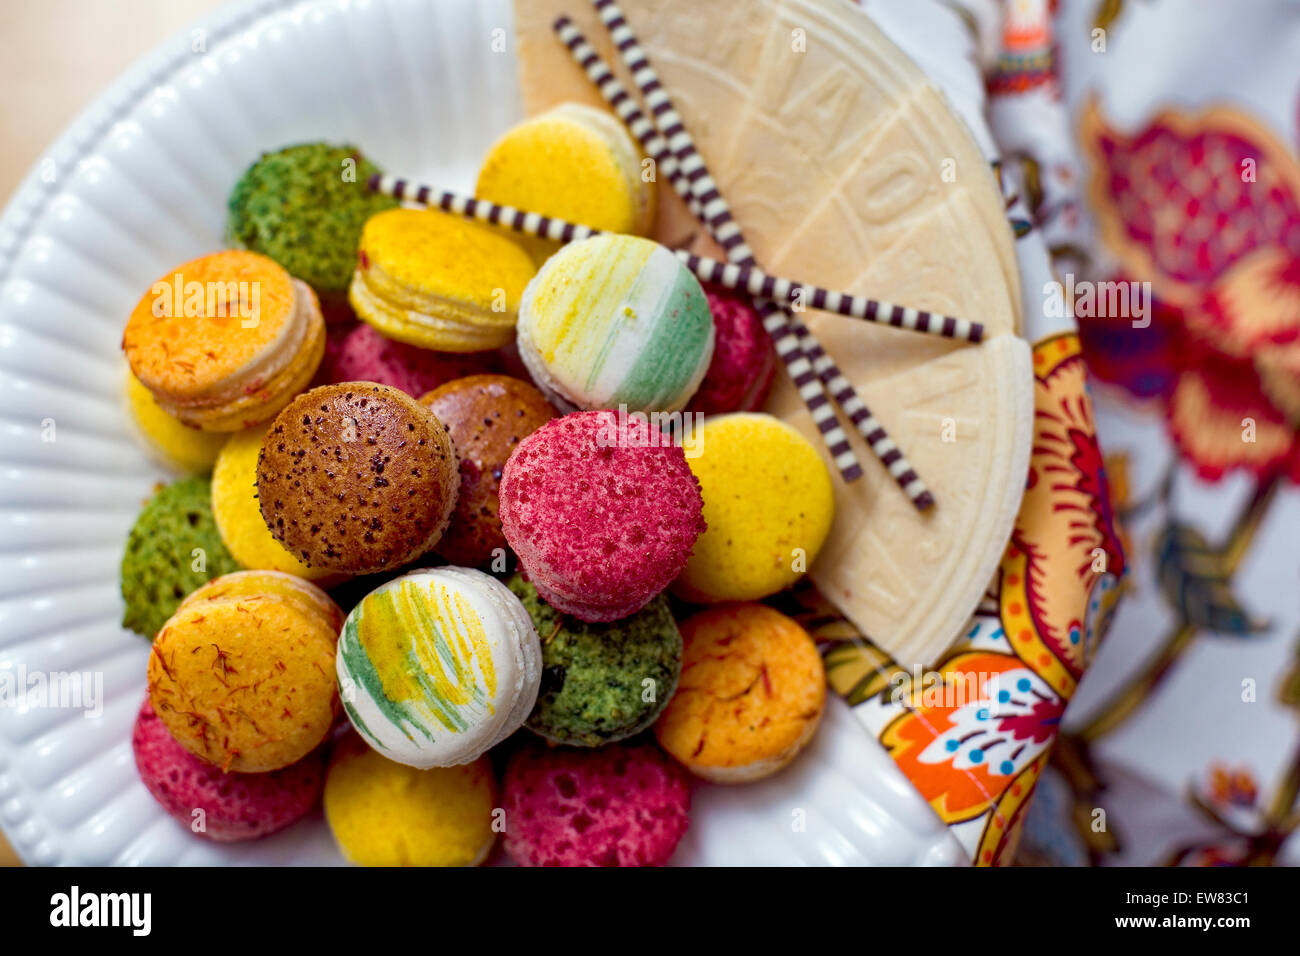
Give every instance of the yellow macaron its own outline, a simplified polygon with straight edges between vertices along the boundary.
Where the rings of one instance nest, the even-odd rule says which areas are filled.
[[[487,756],[463,765],[423,770],[397,763],[368,748],[357,735],[348,735],[334,747],[324,789],[324,809],[329,826],[344,857],[362,866],[475,866],[486,858],[495,840],[493,814],[497,802],[495,780]]]
[[[218,530],[227,549],[239,564],[246,568],[280,571],[307,579],[325,579],[332,574],[326,569],[308,567],[273,537],[262,516],[257,495],[257,465],[263,439],[270,424],[233,435],[217,456],[212,477],[212,511]]]
[[[205,431],[188,426],[161,408],[150,391],[132,374],[128,372],[126,387],[127,403],[131,418],[150,450],[168,466],[189,473],[206,473],[211,471],[221,449],[229,437],[228,433]]]
[[[362,233],[357,264],[349,290],[349,300],[358,316],[386,337],[420,347],[449,352],[469,352],[498,348],[512,340],[523,290],[535,271],[532,260],[520,246],[490,226],[436,210],[399,208],[380,213],[368,219]]]
[[[206,431],[233,432],[269,420],[309,383],[323,359],[326,329],[315,293],[268,257],[242,250],[227,250],[191,260],[156,281],[137,303],[126,324],[121,346],[133,373],[167,413],[186,424]]]
[[[775,593],[793,584],[815,560],[828,534],[834,510],[832,479],[815,447],[795,429],[769,414],[739,413],[706,419],[693,435],[697,454],[687,460],[701,487],[706,531],[697,539],[692,557],[673,587],[680,596],[695,602],[752,601]]]
[[[335,639],[344,618],[341,609],[323,592],[308,583],[267,571],[242,571],[214,579],[189,595],[155,636],[147,668],[149,696],[154,709],[176,741],[193,754],[228,771],[255,773],[280,769],[300,760],[324,741],[341,710],[335,682]]]
[[[565,103],[513,127],[494,144],[481,167],[476,187],[476,197],[612,232],[648,235],[655,220],[655,183],[643,178],[643,157],[624,125],[611,113],[585,104]],[[553,241],[528,238],[522,241],[539,265],[560,247]]]

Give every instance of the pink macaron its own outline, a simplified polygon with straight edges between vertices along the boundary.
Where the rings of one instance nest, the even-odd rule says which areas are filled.
[[[504,777],[505,850],[517,863],[527,866],[658,866],[666,864],[688,827],[690,796],[685,774],[653,745],[628,746],[617,744],[596,750],[546,749],[531,746],[513,754]]]
[[[776,356],[770,339],[750,297],[706,286],[706,296],[712,313],[715,329],[715,351],[704,378],[688,406],[688,410],[708,415],[761,409],[773,384],[776,367]]]
[[[344,344],[351,333],[360,323],[352,319],[326,325],[326,341],[323,359],[311,383],[311,388],[340,381],[334,373]]]
[[[683,450],[641,416],[604,410],[577,412],[551,421],[521,441],[505,465],[499,489],[499,515],[505,536],[528,578],[551,606],[589,622],[614,621],[634,613],[665,589],[687,564],[696,539],[705,529],[699,484],[689,467]]]
[[[319,749],[294,765],[268,773],[228,773],[195,757],[173,739],[146,697],[135,722],[132,744],[137,769],[146,788],[173,818],[195,834],[220,843],[256,839],[283,829],[306,815],[320,799],[324,777],[324,751]]]
[[[395,387],[417,397],[451,380],[470,375],[498,372],[502,363],[499,355],[494,352],[458,354],[438,352],[387,339],[369,325],[359,323],[338,339],[333,349],[328,349],[317,383],[324,384],[351,381],[370,381]]]

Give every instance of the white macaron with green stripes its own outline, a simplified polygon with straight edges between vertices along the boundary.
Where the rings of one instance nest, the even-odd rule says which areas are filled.
[[[667,248],[649,239],[627,235],[603,234],[569,244],[550,258],[526,288],[520,305],[517,338],[521,357],[537,384],[564,410],[621,408],[642,412],[670,412],[682,409],[697,389],[711,362],[715,342],[712,315],[701,284]]]
[[[341,700],[353,726],[371,747],[394,761],[421,769],[469,763],[518,729],[534,708],[541,679],[540,643],[526,608],[504,584],[479,570],[445,567],[412,571],[380,586],[360,601],[345,620],[337,648],[336,665]]]

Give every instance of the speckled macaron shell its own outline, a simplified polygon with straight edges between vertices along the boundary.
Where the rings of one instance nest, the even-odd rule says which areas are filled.
[[[495,780],[487,757],[456,767],[418,769],[392,761],[370,749],[354,735],[347,735],[335,746],[329,766],[324,795],[325,816],[339,849],[347,860],[361,866],[475,866],[487,858],[495,841],[493,813],[497,804]]]
[[[370,216],[398,205],[396,199],[368,190],[368,179],[381,171],[353,146],[306,142],[263,154],[237,181],[228,200],[227,236],[234,245],[271,257],[295,277],[311,285],[323,298],[344,298],[354,268],[362,227]]]
[[[228,437],[228,433],[205,431],[186,425],[176,417],[163,410],[151,392],[133,375],[128,372],[125,391],[128,411],[143,445],[153,458],[172,470],[194,474],[205,474],[211,471],[221,449]]]
[[[690,793],[686,775],[651,744],[635,746],[617,744],[594,750],[524,748],[512,755],[504,777],[505,847],[512,859],[523,866],[661,866],[667,864],[689,825]]]
[[[529,383],[504,375],[476,375],[455,379],[420,397],[420,403],[429,407],[450,432],[459,458],[460,488],[456,507],[447,529],[435,550],[450,563],[472,567],[483,566],[502,553],[507,543],[498,518],[498,489],[504,466],[519,442],[558,414],[542,393]]]
[[[348,615],[338,643],[337,674],[343,705],[355,729],[369,745],[393,761],[420,768],[450,766],[471,762],[520,728],[535,704],[542,669],[539,643],[527,611],[506,586],[488,574],[465,568],[444,567],[411,572],[384,584],[361,600]]]
[[[352,382],[318,387],[299,396],[277,416],[263,442],[257,470],[259,504],[263,518],[274,537],[307,566],[352,574],[369,573],[397,568],[428,552],[443,534],[456,502],[459,484],[457,460],[450,434],[432,413],[405,392],[378,383]]]
[[[706,285],[705,290],[715,328],[715,348],[708,370],[687,407],[689,411],[709,415],[761,410],[774,381],[776,366],[775,349],[749,296]]]
[[[213,578],[239,570],[239,565],[223,544],[212,514],[210,484],[206,478],[194,477],[177,481],[158,490],[144,506],[128,535],[120,569],[120,583],[125,606],[123,625],[151,639],[190,593]]]
[[[830,476],[818,451],[797,430],[768,414],[737,413],[707,419],[691,436],[697,453],[687,460],[700,483],[708,529],[697,542],[692,557],[674,586],[674,592],[691,601],[702,603],[761,599],[792,585],[816,559],[830,529],[834,513],[834,498]]]
[[[309,813],[320,798],[325,776],[325,750],[321,747],[287,768],[263,773],[228,773],[194,756],[173,738],[146,698],[136,719],[132,735],[132,749],[136,767],[145,788],[174,820],[195,836],[222,843],[258,839],[283,829]]]
[[[661,594],[635,614],[612,623],[589,624],[555,610],[542,599],[532,584],[517,574],[506,583],[527,608],[542,644],[542,679],[537,702],[526,723],[529,730],[553,742],[575,746],[596,747],[633,736],[652,724],[675,691],[681,667],[682,641],[666,597]]]
[[[826,693],[824,667],[812,637],[793,620],[765,605],[746,603],[708,609],[686,618],[680,625],[684,643],[684,660],[678,688],[653,729],[663,749],[698,776],[719,783],[740,783],[768,776],[788,764],[812,738],[824,709]]]
[[[151,286],[130,314],[121,344],[132,371],[164,411],[186,424],[208,431],[236,431],[268,420],[311,380],[324,354],[325,326],[315,293],[268,257],[245,251],[229,250],[208,255],[178,266]]]
[[[642,179],[642,155],[624,125],[607,111],[577,103],[566,103],[515,125],[492,145],[479,172],[475,193],[476,197],[615,233],[648,234],[655,218],[655,184]],[[530,238],[523,243],[540,264],[560,247],[558,242]]]
[[[246,773],[267,772],[294,764],[316,748],[332,730],[339,707],[334,678],[334,641],[343,614],[323,592],[299,578],[274,572],[244,571],[213,580],[185,600],[156,636],[148,666],[149,697],[156,714],[179,744],[195,756],[226,771]]]
[[[385,336],[419,347],[452,352],[469,352],[497,348],[512,340],[523,289],[536,270],[525,250],[490,226],[436,210],[398,208],[374,216],[364,225],[356,269],[349,290],[349,299],[358,316]]]
[[[307,566],[275,539],[262,516],[257,491],[257,464],[263,441],[270,427],[269,423],[233,434],[219,454],[213,472],[211,490],[213,516],[223,543],[243,569],[279,571],[328,584],[339,576],[325,568]]]
[[[502,528],[526,575],[546,601],[558,609],[589,622],[612,621],[630,615],[645,605],[682,571],[704,526],[699,488],[682,449],[642,420],[608,411],[588,411],[553,420],[522,441],[504,468],[499,494]]]
[[[527,286],[520,306],[517,339],[520,355],[537,385],[564,410],[626,407],[628,411],[670,412],[682,409],[697,390],[710,364],[716,341],[713,320],[701,284],[668,249],[651,240],[633,236],[606,234],[571,243],[551,257]]]

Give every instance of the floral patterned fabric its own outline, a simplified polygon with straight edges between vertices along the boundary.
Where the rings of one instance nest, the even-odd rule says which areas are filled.
[[[1078,170],[1073,196],[1087,211],[1063,241],[1089,279],[1149,282],[1154,305],[1142,321],[1104,309],[1078,317],[1083,354],[1094,380],[1098,426],[1131,568],[1112,631],[1066,717],[1026,830],[1021,862],[1229,865],[1300,863],[1300,736],[1295,719],[1300,708],[1300,548],[1295,533],[1300,510],[1300,246],[1300,6],[1281,0],[1209,4],[1177,0],[1062,0],[1056,20],[1062,99]]]
[[[1025,332],[1035,349],[1036,420],[1032,467],[1019,520],[998,574],[962,639],[933,674],[904,673],[805,587],[785,599],[824,645],[830,679],[978,863],[1239,865],[1300,862],[1300,543],[1300,66],[1300,6],[1289,0],[945,0],[967,23],[987,81],[980,115],[1006,188],[1024,282]],[[1065,297],[1078,320],[1051,321],[1053,296]],[[870,12],[891,0],[862,0]]]
[[[1103,456],[1099,448],[1081,344],[1071,315],[1030,306],[1022,330],[1033,346],[1035,382],[1035,432],[1024,500],[1000,568],[965,632],[943,660],[925,673],[907,673],[837,613],[808,582],[773,600],[812,632],[823,649],[831,686],[854,706],[856,714],[907,775],[979,866],[1011,862],[1039,779],[1050,758],[1064,712],[1096,648],[1125,570],[1124,552],[1114,520]],[[1028,100],[1051,84],[1051,35],[1046,0],[1002,11],[992,0],[981,0],[962,14],[975,29],[970,38],[973,52],[990,15],[996,20],[995,59],[986,92],[973,62],[976,94],[952,87],[950,67],[945,90],[958,109],[981,109],[979,118],[967,117],[1002,176],[1027,304],[1041,303],[1044,283],[1052,280],[1050,236],[1032,207],[1041,204],[1042,178],[1022,148],[995,141],[998,100]],[[904,5],[910,17],[930,17],[930,5],[906,0],[864,0],[863,6],[886,27]],[[920,49],[908,50],[935,73]]]
[[[1124,562],[1112,521],[1077,336],[1064,332],[1041,341],[1035,349],[1036,430],[1026,497],[1000,569],[962,640],[932,672],[917,674],[903,670],[853,628],[808,583],[783,597],[778,607],[800,620],[823,645],[831,688],[844,696],[980,866],[1009,863],[1030,797],[1059,730],[1062,714],[1095,648]]]

